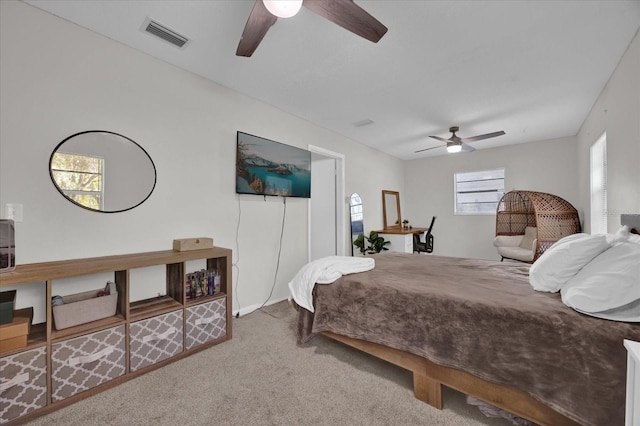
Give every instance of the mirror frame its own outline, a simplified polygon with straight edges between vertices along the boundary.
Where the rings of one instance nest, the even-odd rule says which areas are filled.
[[[402,227],[402,223],[400,203],[400,197],[399,192],[396,191],[382,190],[382,195],[383,217],[384,229],[399,229]],[[396,202],[397,216],[398,220],[397,225],[388,225],[387,207],[386,196],[393,196],[396,198]]]
[[[157,183],[157,170],[154,161],[146,150],[136,142],[129,138],[121,134],[115,132],[104,130],[88,130],[76,133],[66,138],[56,145],[49,159],[49,174],[52,182],[57,191],[68,201],[77,206],[89,211],[100,213],[117,213],[127,211],[139,206],[147,200],[154,191]],[[147,157],[153,169],[154,177],[153,184],[148,194],[139,202],[133,206],[118,210],[100,210],[91,208],[83,205],[68,197],[58,185],[53,175],[52,164],[54,157],[60,147],[66,142],[75,137],[89,133],[104,133],[120,137],[130,142],[141,150]]]
[[[353,243],[358,236],[364,233],[364,213],[365,212],[361,211],[362,219],[360,220],[361,224],[361,231],[357,233],[354,233],[354,226],[353,214],[354,216],[353,208],[357,206],[361,206],[361,210],[363,205],[361,196],[356,191],[350,195],[349,200],[349,214],[351,242],[351,255],[354,256],[354,247]],[[355,197],[360,200],[360,204],[354,204],[353,202]]]

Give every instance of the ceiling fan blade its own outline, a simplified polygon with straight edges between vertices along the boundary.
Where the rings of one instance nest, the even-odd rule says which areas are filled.
[[[446,143],[450,143],[452,141],[448,139],[447,139],[437,136],[430,136],[428,137],[432,138],[442,141]]]
[[[434,146],[436,147],[432,147],[415,151],[415,153],[417,153],[425,151],[434,149],[444,147],[442,146]]]
[[[466,138],[461,138],[462,142],[466,143],[478,141],[503,135],[506,133],[503,131],[497,131],[499,132],[495,132],[477,136]]]
[[[249,57],[253,54],[271,26],[277,21],[277,18],[268,11],[264,5],[262,0],[257,0],[246,23],[242,36],[237,48],[236,55],[239,56]]]
[[[313,12],[342,27],[349,31],[375,43],[379,41],[389,29],[351,0],[304,0],[303,5]]]
[[[463,143],[461,147],[462,151],[471,152],[475,151],[476,149],[473,147],[467,144]]]

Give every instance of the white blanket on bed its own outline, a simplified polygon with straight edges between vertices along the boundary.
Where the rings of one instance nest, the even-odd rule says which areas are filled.
[[[335,281],[343,275],[368,271],[375,267],[375,262],[373,258],[367,257],[330,256],[315,260],[303,266],[288,284],[293,300],[300,306],[314,313],[312,292],[315,284],[329,284]]]

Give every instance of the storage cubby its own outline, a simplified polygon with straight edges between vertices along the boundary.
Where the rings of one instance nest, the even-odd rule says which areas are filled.
[[[46,289],[46,281],[36,281],[28,283],[22,283],[18,285],[5,284],[3,277],[8,274],[0,274],[0,291],[15,290],[19,291],[17,298],[18,301],[23,298],[37,300],[30,308],[33,308],[33,316],[26,347],[19,349],[24,350],[31,349],[46,345],[47,339],[46,316],[46,303],[44,296]],[[0,357],[4,355],[4,351],[0,350]],[[23,306],[17,309],[27,308]]]
[[[173,264],[159,265],[138,269],[138,268],[130,270],[130,280],[132,283],[129,288],[129,297],[130,321],[134,322],[170,312],[181,308],[183,304],[181,297],[172,290],[175,286],[170,271],[182,267],[183,262]],[[153,295],[146,294],[144,299],[132,300],[132,295],[139,292],[134,291],[136,286],[135,280],[131,277],[144,272],[152,277],[151,282],[145,282],[144,285],[150,289]],[[160,269],[164,269],[161,273],[157,273]],[[162,285],[158,286],[158,280]]]
[[[51,326],[51,340],[55,342],[83,335],[90,331],[95,331],[120,325],[125,323],[126,301],[126,271],[111,271],[95,274],[84,274],[79,276],[63,277],[49,281],[51,297],[47,298],[50,302],[53,296],[59,296],[67,302],[58,307],[58,311],[49,304],[51,312],[49,318]],[[109,302],[107,299],[99,298],[77,302],[71,302],[76,298],[84,294],[96,293],[105,287],[107,281],[114,282],[117,293],[114,313],[98,319],[82,318],[85,311],[91,314],[95,313],[102,306],[95,303]],[[77,324],[66,327],[63,322],[63,316],[75,320]],[[111,294],[110,298],[115,297]]]
[[[204,349],[232,338],[231,321],[231,249],[215,247],[181,252],[173,250],[20,265],[13,271],[0,275],[0,290],[16,289],[19,297],[21,289],[27,290],[31,300],[35,288],[44,300],[44,307],[38,302],[26,347],[0,352],[3,391],[0,395],[0,402],[8,407],[0,416],[0,424],[21,422],[62,407]],[[56,330],[51,300],[54,295],[64,296],[102,288],[107,280],[114,282],[117,292],[115,315]],[[185,292],[185,274],[190,272],[194,261],[201,269],[215,270],[220,278],[220,291],[188,301]],[[145,272],[143,268],[153,268],[163,282],[159,284],[160,291],[139,300],[131,300],[131,293],[142,294],[135,285],[144,286],[143,282],[136,283],[135,276]],[[36,387],[44,392],[32,405],[25,405],[20,396],[22,387]],[[76,383],[67,382],[79,372],[87,378]],[[25,374],[36,362],[41,375]],[[73,303],[64,306],[73,312]],[[158,268],[166,270],[166,274],[157,273]]]

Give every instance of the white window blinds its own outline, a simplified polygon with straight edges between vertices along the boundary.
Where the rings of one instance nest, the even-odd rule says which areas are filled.
[[[590,147],[590,195],[591,199],[590,206],[590,228],[591,234],[601,234],[607,232],[607,172],[606,149],[606,133],[603,133],[594,144]]]
[[[504,194],[504,187],[505,169],[495,169],[483,171],[455,173],[455,214],[468,215],[472,215],[495,214],[498,203]]]

